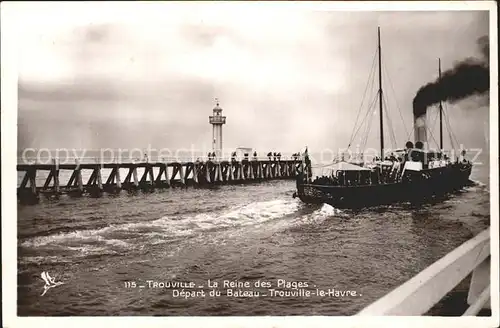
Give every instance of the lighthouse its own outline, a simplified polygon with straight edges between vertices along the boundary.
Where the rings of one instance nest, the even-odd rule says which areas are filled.
[[[215,153],[217,158],[220,158],[222,154],[222,127],[226,122],[226,117],[222,115],[222,109],[219,105],[218,99],[216,97],[216,105],[213,109],[213,115],[209,117],[209,123],[213,126],[212,143],[212,149]]]

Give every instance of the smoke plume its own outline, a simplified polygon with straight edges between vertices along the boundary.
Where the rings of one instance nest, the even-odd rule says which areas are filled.
[[[441,79],[429,83],[419,89],[413,101],[413,112],[415,117],[419,117],[425,114],[427,107],[438,103],[442,101],[454,102],[476,94],[478,95],[488,93],[490,85],[489,79],[489,41],[488,36],[483,36],[477,41],[481,54],[481,58],[468,58],[456,64],[453,68],[442,73]]]

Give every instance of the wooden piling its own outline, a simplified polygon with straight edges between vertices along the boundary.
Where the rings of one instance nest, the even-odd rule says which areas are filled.
[[[221,167],[222,179],[223,182],[227,182],[228,180],[228,173],[229,163],[223,163],[225,164]]]
[[[31,192],[33,195],[37,195],[36,178],[36,169],[32,169],[30,172],[29,180]]]
[[[66,185],[66,189],[71,189],[75,184],[76,186],[76,171],[77,173],[76,169],[74,170],[73,170],[72,174]]]
[[[96,179],[99,192],[103,190],[102,178],[100,165],[98,165],[95,170],[96,172]]]
[[[241,180],[247,180],[247,179],[245,168],[246,167],[244,163],[244,162],[241,162],[240,168]]]
[[[254,172],[253,172],[254,170],[253,163],[248,162],[250,163],[248,163],[249,173],[249,178],[252,180],[254,180]]]
[[[81,172],[81,168],[77,168],[76,171],[76,178],[78,186],[78,190],[82,193],[83,193],[84,189],[82,173]]]
[[[90,176],[88,181],[87,182],[87,187],[89,187],[94,184],[94,182],[96,179],[96,173],[95,168],[92,172],[91,176]]]
[[[241,167],[240,163],[234,163],[236,164],[235,167],[235,179],[236,181],[240,181],[241,179],[241,171],[240,167]]]
[[[112,185],[110,184],[114,183],[114,179],[116,172],[115,174],[116,169],[112,169],[112,170],[105,183],[105,185]]]
[[[198,178],[198,163],[194,163],[193,166],[192,171],[193,177],[193,181],[196,185],[197,184],[199,183]]]
[[[29,181],[29,171],[25,171],[25,173],[23,177],[23,179],[20,185],[19,189],[25,189]]]
[[[53,174],[54,174],[54,170],[50,170],[49,173],[49,174],[46,179],[44,184],[43,189],[48,189],[52,180]]]
[[[230,175],[230,181],[234,181],[235,179],[234,170],[234,166],[232,162],[229,167]]]
[[[224,181],[222,176],[221,163],[218,163],[217,166],[217,174],[218,178],[217,176],[218,180],[216,181],[222,182]]]
[[[54,191],[57,195],[60,191],[59,180],[59,164],[57,159],[53,159],[54,169],[53,169],[54,187]]]
[[[219,181],[218,178],[218,176],[217,163],[214,163],[211,168],[211,178],[213,183],[215,183]]]
[[[185,183],[185,179],[184,175],[183,166],[181,165],[179,165],[178,169],[179,171],[180,183],[183,185],[187,184]]]
[[[148,170],[150,181],[151,181],[151,185],[154,186],[155,181],[154,176],[153,168],[150,164],[149,168],[149,172]]]
[[[171,185],[171,181],[169,177],[168,168],[168,162],[166,162],[164,163],[165,167],[165,174],[166,184],[169,188]]]
[[[115,175],[116,187],[119,189],[123,188],[122,187],[120,173],[120,168],[118,164],[115,169],[116,170]]]
[[[134,181],[134,185],[136,188],[139,187],[138,175],[137,170],[137,166],[134,166],[132,169],[132,174]]]
[[[142,175],[140,180],[140,184],[143,185],[147,182],[148,172],[149,174],[149,168],[146,166],[144,169],[144,171]]]

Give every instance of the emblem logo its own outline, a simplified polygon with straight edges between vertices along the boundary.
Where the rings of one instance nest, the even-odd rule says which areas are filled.
[[[61,281],[56,282],[54,277],[51,277],[48,272],[45,271],[41,273],[41,277],[43,281],[44,279],[45,284],[44,286],[44,290],[41,296],[44,296],[47,291],[51,288],[55,287],[59,285],[64,284],[64,282],[59,282]]]

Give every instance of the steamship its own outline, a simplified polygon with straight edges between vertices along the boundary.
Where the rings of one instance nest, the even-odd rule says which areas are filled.
[[[389,152],[384,152],[384,103],[382,85],[382,62],[380,32],[380,27],[378,33],[378,91],[372,105],[375,106],[378,99],[380,136],[380,156],[375,157],[371,160],[361,159],[357,157],[346,159],[342,156],[325,165],[313,166],[308,153],[307,148],[302,157],[303,164],[301,172],[297,175],[296,186],[297,190],[293,196],[306,203],[313,203],[317,204],[326,203],[338,208],[357,208],[391,204],[401,202],[419,203],[427,201],[460,189],[470,183],[469,177],[471,173],[472,165],[470,161],[465,158],[465,149],[455,155],[455,151],[447,152],[443,151],[443,104],[439,101],[439,117],[440,139],[439,150],[429,150],[427,136],[431,131],[427,126],[426,109],[414,101],[413,113],[414,117],[413,125],[414,141],[407,141],[404,148],[396,149]],[[373,118],[372,109],[369,107],[366,117]],[[375,55],[372,67],[373,77],[375,76]],[[439,78],[441,78],[441,70],[439,61]]]

